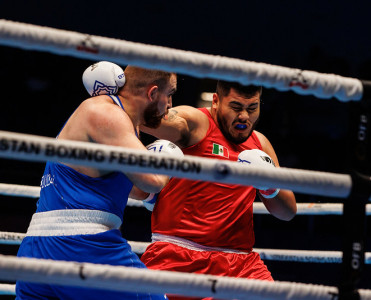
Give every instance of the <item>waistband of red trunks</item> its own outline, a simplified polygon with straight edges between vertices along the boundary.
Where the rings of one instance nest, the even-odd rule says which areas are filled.
[[[251,253],[252,252],[243,251],[232,249],[216,247],[205,246],[186,239],[173,236],[165,235],[156,233],[152,233],[152,242],[166,242],[174,244],[181,247],[196,251],[215,251],[228,253],[247,254]]]

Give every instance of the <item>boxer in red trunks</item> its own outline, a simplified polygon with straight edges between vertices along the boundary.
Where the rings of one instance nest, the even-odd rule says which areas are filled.
[[[152,213],[152,237],[153,241],[141,258],[148,268],[174,271],[189,272],[273,281],[270,273],[258,254],[252,250],[255,240],[253,228],[253,202],[257,193],[270,213],[281,220],[290,220],[296,215],[296,200],[292,191],[249,186],[233,185],[178,178],[172,178],[168,184],[159,194]],[[259,149],[266,153],[261,156],[259,151],[252,151],[250,155],[256,155],[264,160],[273,162],[275,166],[279,167],[278,159],[270,142],[264,135],[254,129],[258,121],[260,113],[260,99],[262,91],[261,87],[251,86],[242,86],[237,83],[218,81],[211,108],[196,108],[188,106],[179,106],[171,109],[168,118],[163,120],[160,127],[156,129],[142,127],[141,130],[158,138],[172,141],[182,149],[184,154],[216,159],[246,162],[250,163],[253,159],[243,157],[244,150]]]

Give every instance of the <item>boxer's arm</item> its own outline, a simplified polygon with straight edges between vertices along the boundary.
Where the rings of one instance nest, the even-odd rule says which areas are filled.
[[[151,194],[149,193],[144,191],[135,186],[134,185],[130,193],[129,194],[129,198],[136,200],[141,201],[145,200]]]
[[[146,150],[145,146],[140,141],[137,137],[132,123],[129,117],[120,107],[109,102],[95,101],[88,101],[83,102],[78,122],[83,125],[90,141],[102,144],[117,146],[133,149]],[[168,177],[163,175],[140,173],[124,173],[132,182],[136,186],[146,192],[153,193],[159,192],[168,181]]]
[[[162,155],[171,155],[182,158],[184,155],[181,149],[173,143],[167,140],[157,140],[152,143],[146,146],[147,150]],[[141,190],[134,185],[128,197],[138,200],[142,200],[144,205],[148,210],[153,211],[157,199],[158,193],[146,193]]]
[[[158,193],[147,193],[139,189],[138,187],[134,186],[133,187],[130,193],[129,194],[129,198],[133,199],[134,200],[143,201],[143,204],[146,209],[150,211],[153,211],[155,203],[156,203],[157,199]]]
[[[157,138],[168,140],[176,144],[181,148],[187,147],[195,144],[201,140],[205,135],[209,126],[207,116],[199,110],[190,106],[178,106],[170,109],[168,115],[162,119],[161,124],[158,128],[154,129],[143,126],[140,127],[140,130]]]

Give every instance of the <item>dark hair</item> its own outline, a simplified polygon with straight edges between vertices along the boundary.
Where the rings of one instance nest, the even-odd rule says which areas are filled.
[[[216,88],[216,92],[220,97],[224,97],[228,95],[231,89],[233,88],[237,93],[249,98],[253,96],[257,93],[262,94],[262,86],[248,85],[245,86],[240,84],[241,83],[224,81],[218,80]]]
[[[126,81],[125,85],[127,89],[131,91],[132,93],[137,95],[143,93],[147,89],[148,85],[154,84],[158,86],[160,91],[164,90],[170,78],[173,73],[158,70],[146,69],[130,65],[125,68],[124,74],[125,72]]]

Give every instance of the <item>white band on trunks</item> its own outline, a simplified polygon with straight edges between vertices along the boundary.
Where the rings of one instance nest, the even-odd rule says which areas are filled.
[[[58,210],[35,213],[32,218],[26,236],[61,236],[76,235],[95,234],[107,231],[113,229],[118,229],[121,224],[121,219],[117,216],[111,213],[96,210],[76,209],[66,209],[64,210]]]
[[[215,251],[229,253],[244,254],[248,254],[252,252],[248,252],[232,249],[205,246],[182,238],[166,235],[164,235],[156,233],[152,233],[152,242],[165,242],[169,243],[174,244],[181,247],[196,251]]]

